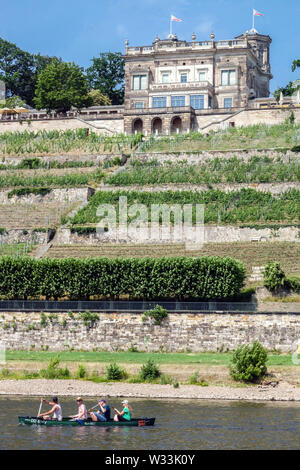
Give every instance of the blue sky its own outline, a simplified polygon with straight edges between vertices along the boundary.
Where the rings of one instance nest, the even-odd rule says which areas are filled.
[[[299,72],[291,73],[291,63],[295,58],[300,59],[300,36],[299,32],[300,6],[299,0],[200,0],[41,0],[0,0],[1,8],[1,17],[0,36],[24,49],[34,53],[59,56],[68,61],[73,61],[84,67],[90,66],[90,59],[101,52],[112,51],[124,51],[124,42],[127,37],[131,46],[151,44],[156,34],[163,39],[168,34],[170,13],[184,20],[183,23],[174,23],[174,29],[180,38],[190,40],[193,32],[197,34],[198,40],[207,40],[211,32],[215,32],[216,40],[230,39],[252,27],[252,7],[264,14],[264,17],[256,17],[256,29],[261,33],[270,35],[273,40],[271,47],[271,64],[274,77],[271,83],[272,90],[285,85],[289,81],[298,78]]]

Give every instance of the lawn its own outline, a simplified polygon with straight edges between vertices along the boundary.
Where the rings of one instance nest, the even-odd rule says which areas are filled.
[[[185,365],[192,364],[199,365],[203,364],[216,365],[229,365],[233,353],[216,353],[210,352],[206,353],[155,353],[133,352],[91,352],[63,351],[59,353],[46,351],[6,351],[6,358],[8,362],[21,361],[46,362],[55,357],[59,354],[61,362],[93,362],[106,363],[115,362],[125,364],[142,364],[152,358],[158,364],[172,364]],[[293,366],[291,355],[277,354],[269,354],[268,365],[273,366]]]

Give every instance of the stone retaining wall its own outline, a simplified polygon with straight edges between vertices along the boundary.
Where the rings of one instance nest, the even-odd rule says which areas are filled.
[[[38,158],[44,163],[52,162],[56,162],[63,163],[71,161],[86,162],[94,162],[95,166],[99,165],[99,164],[112,159],[116,157],[121,157],[121,154],[110,154],[88,155],[56,155],[46,156],[42,155],[18,156],[3,156],[1,159],[1,164],[7,165],[11,165],[16,166],[22,162],[22,160],[32,158]]]
[[[8,199],[8,194],[11,190],[0,191],[0,204],[35,204],[45,202],[64,202],[68,203],[77,202],[87,202],[90,197],[94,194],[95,190],[93,188],[85,187],[87,188],[82,187],[80,188],[55,188],[45,195],[41,195],[31,194],[19,196],[16,195]]]
[[[300,158],[300,152],[293,152],[289,150],[285,151],[278,149],[234,149],[225,151],[215,150],[205,150],[193,153],[189,152],[144,152],[136,152],[134,155],[133,160],[137,160],[143,162],[148,162],[154,160],[162,164],[167,164],[168,162],[177,163],[180,161],[186,161],[190,164],[195,164],[204,163],[208,160],[217,158],[224,159],[228,159],[234,157],[242,159],[246,162],[250,160],[251,157],[255,156],[259,156],[263,157],[266,156],[270,158],[277,159],[279,156],[284,163],[289,163],[290,159],[296,158]]]
[[[151,238],[149,230],[140,228],[136,233],[126,236],[124,230],[120,230],[115,234],[108,232],[84,234],[72,233],[70,229],[62,228],[57,234],[55,242],[56,245],[100,245],[104,243],[147,243],[151,244],[176,242],[174,243],[191,242],[197,238],[193,237],[191,233],[183,234],[180,239],[175,238],[171,231],[170,236],[162,235],[161,231],[156,237]],[[300,242],[299,235],[300,231],[299,227],[285,227],[277,229],[265,228],[259,229],[247,227],[205,225],[203,243],[243,242],[255,241],[259,242],[278,241]]]
[[[123,119],[118,116],[118,117],[110,119],[99,119],[91,121],[83,121],[79,119],[56,119],[32,120],[29,124],[25,121],[0,121],[0,133],[9,132],[16,132],[33,131],[37,132],[42,130],[46,131],[57,130],[63,131],[68,130],[72,130],[84,128],[88,128],[94,132],[101,134],[121,133],[124,132],[124,128]]]
[[[47,231],[26,230],[24,229],[13,229],[7,231],[0,235],[0,244],[13,244],[20,243],[33,242],[39,245],[43,245],[47,243],[52,235],[53,235],[54,231],[50,229]]]
[[[239,191],[242,189],[253,189],[257,191],[268,192],[275,195],[284,193],[285,192],[294,189],[300,190],[300,182],[285,182],[283,183],[232,183],[202,184],[174,183],[169,183],[157,185],[149,185],[143,186],[139,185],[121,186],[114,186],[104,185],[101,187],[101,191],[131,191],[150,192],[173,191],[207,191],[211,189],[224,191],[225,192]]]
[[[161,326],[154,326],[148,322],[142,323],[141,314],[118,313],[99,313],[99,320],[93,325],[84,325],[77,314],[73,320],[68,314],[58,314],[57,318],[50,319],[48,314],[46,327],[42,325],[40,313],[1,313],[0,324],[0,342],[5,348],[13,350],[42,349],[47,349],[56,351],[72,349],[79,350],[127,350],[134,344],[139,351],[168,351],[172,352],[189,351],[193,352],[225,350],[232,350],[244,343],[248,343],[257,339],[268,349],[279,349],[284,352],[295,351],[295,343],[300,340],[300,314],[228,313],[217,312],[208,314],[203,313],[185,314],[170,314]]]

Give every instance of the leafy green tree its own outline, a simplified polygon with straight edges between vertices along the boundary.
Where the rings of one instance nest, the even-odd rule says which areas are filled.
[[[58,113],[65,113],[73,107],[79,110],[86,106],[90,106],[92,102],[88,94],[88,82],[86,77],[83,72],[82,68],[75,64],[56,61],[53,61],[39,74],[34,101],[35,105],[38,109],[46,108],[48,113],[55,110]]]
[[[101,94],[100,90],[92,89],[88,94],[92,101],[92,106],[108,106],[112,104],[110,98],[102,93]]]
[[[22,50],[14,44],[0,38],[0,79],[4,81],[6,86],[6,97],[17,95],[28,104],[33,106],[33,101],[38,75],[53,59],[60,60],[60,59],[40,55],[40,54],[35,55]]]
[[[296,68],[300,67],[300,59],[296,60],[294,60],[292,66],[292,70],[293,72],[297,69]]]
[[[25,103],[19,96],[11,96],[11,97],[6,99],[5,103],[0,103],[0,108],[9,108],[24,107]]]
[[[291,96],[297,91],[300,89],[300,85],[296,86],[294,82],[290,81],[286,86],[287,87],[279,87],[279,88],[275,90],[273,94],[277,102],[279,102],[281,93],[285,96]],[[300,67],[300,59],[296,60],[294,60],[291,67],[293,72],[297,69],[296,68]]]
[[[125,64],[121,53],[113,53],[109,52],[107,53],[101,53],[99,58],[92,58],[93,65],[86,70],[90,86],[93,89],[98,89],[100,92],[109,97],[113,105],[118,105],[123,103],[124,99],[124,86]]]

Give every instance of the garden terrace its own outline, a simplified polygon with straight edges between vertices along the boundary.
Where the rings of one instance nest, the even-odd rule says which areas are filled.
[[[300,206],[300,191],[294,189],[278,195],[256,191],[252,189],[243,189],[239,191],[226,192],[218,190],[211,190],[198,192],[192,191],[175,191],[153,192],[129,191],[99,191],[92,196],[88,204],[69,220],[71,225],[85,225],[98,223],[101,219],[95,214],[100,204],[110,204],[115,205],[118,219],[118,209],[120,196],[126,196],[128,205],[137,204],[145,204],[148,208],[148,217],[150,222],[152,204],[193,204],[195,209],[195,204],[205,204],[204,220],[205,224],[251,224],[263,225],[267,223],[286,224],[299,224]],[[193,215],[195,222],[195,211]]]
[[[230,243],[215,243],[205,244],[201,250],[187,251],[184,243],[180,244],[173,243],[169,244],[105,244],[98,246],[61,246],[53,245],[46,254],[47,257],[54,258],[93,258],[97,257],[120,258],[131,258],[132,257],[141,258],[146,256],[151,257],[162,257],[166,255],[170,257],[183,256],[195,257],[204,256],[214,256],[227,257],[229,252],[233,258],[241,260],[244,263],[248,277],[252,272],[253,266],[263,266],[269,261],[278,261],[288,276],[300,274],[300,244],[293,242],[279,242],[276,241],[268,243],[242,243],[238,242]]]
[[[92,168],[70,169],[60,169],[44,170],[40,169],[36,170],[22,170],[6,171],[4,170],[0,171],[0,188],[29,187],[68,187],[89,186],[93,186],[97,187],[101,181],[104,175],[103,170]]]
[[[77,155],[106,154],[112,154],[125,152],[130,152],[137,144],[141,142],[142,135],[125,136],[124,134],[120,134],[110,137],[98,134],[90,130],[87,136],[87,129],[76,129],[78,130],[56,131],[45,131],[31,132],[26,130],[23,132],[7,132],[0,134],[0,155],[5,156],[18,156],[29,155],[34,156],[70,154]]]
[[[263,156],[253,156],[247,162],[243,159],[235,157],[224,159],[219,158],[207,159],[202,164],[190,164],[186,161],[178,161],[178,163],[167,162],[163,165],[154,159],[149,162],[142,162],[137,159],[131,160],[129,165],[123,170],[114,175],[105,178],[105,183],[109,185],[127,186],[134,185],[141,186],[148,185],[173,184],[205,184],[210,185],[224,183],[265,183],[300,182],[300,161],[296,158],[290,158],[289,163],[281,154],[276,158],[272,158]]]
[[[231,127],[223,131],[212,132],[208,134],[202,134],[199,132],[192,132],[183,135],[177,134],[172,137],[156,137],[152,136],[145,142],[139,145],[139,152],[190,152],[207,150],[254,149],[261,149],[274,148],[291,149],[300,145],[300,124],[295,124],[289,121],[285,121],[284,123],[276,125],[257,124],[245,127]]]
[[[53,202],[43,202],[36,204],[0,204],[0,216],[1,224],[6,230],[21,229],[28,230],[38,228],[56,228],[60,223],[61,217],[68,213],[73,209],[77,207],[81,203]]]

